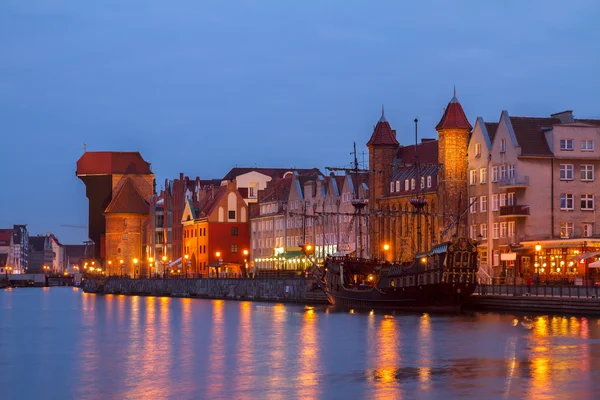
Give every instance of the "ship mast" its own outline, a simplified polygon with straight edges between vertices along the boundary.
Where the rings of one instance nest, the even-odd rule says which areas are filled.
[[[425,199],[420,192],[423,188],[421,184],[420,169],[418,150],[418,118],[414,118],[415,128],[415,157],[416,179],[416,186],[415,197],[410,199],[410,203],[415,207],[416,216],[417,220],[417,241],[416,252],[418,255],[421,251],[421,224],[422,210],[426,204],[426,200]]]

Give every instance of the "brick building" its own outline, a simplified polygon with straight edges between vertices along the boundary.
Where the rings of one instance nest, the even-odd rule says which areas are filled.
[[[371,256],[396,261],[405,261],[412,260],[416,252],[429,250],[433,244],[450,239],[450,235],[456,231],[447,229],[456,219],[458,210],[465,211],[467,203],[467,155],[468,139],[472,128],[458,100],[455,93],[437,126],[438,139],[422,139],[421,143],[407,146],[400,145],[396,138],[396,132],[392,129],[383,112],[368,142],[370,169],[379,172],[371,174],[370,183],[370,204],[375,204],[377,209],[372,211],[369,225]],[[427,202],[419,219],[412,214],[415,209],[410,201],[418,195]],[[466,217],[458,228],[460,234],[466,233]]]

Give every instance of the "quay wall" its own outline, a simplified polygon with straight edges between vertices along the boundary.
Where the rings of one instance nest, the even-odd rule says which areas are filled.
[[[311,304],[327,303],[327,298],[322,292],[314,287],[312,280],[304,279],[209,279],[131,279],[85,280],[82,287],[84,291],[89,293],[184,297],[266,301],[307,303]]]

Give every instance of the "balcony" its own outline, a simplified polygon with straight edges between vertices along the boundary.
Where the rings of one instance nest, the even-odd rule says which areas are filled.
[[[501,206],[499,212],[500,210],[499,217],[526,217],[530,215],[530,207],[527,205],[513,205],[509,206]]]
[[[529,185],[529,176],[512,176],[514,177],[505,178],[501,180],[498,181],[500,187],[507,189],[516,188],[527,188]]]

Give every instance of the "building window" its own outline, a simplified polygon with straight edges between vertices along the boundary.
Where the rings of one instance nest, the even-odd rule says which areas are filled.
[[[390,192],[393,193],[395,188],[395,185],[393,181],[391,182],[390,183]]]
[[[472,213],[476,213],[477,211],[477,197],[471,197],[470,200],[470,212]]]
[[[501,193],[500,196],[500,207],[502,207],[506,206],[507,193]]]
[[[573,223],[571,222],[561,222],[560,225],[560,234],[561,238],[565,238],[572,237],[573,235]]]
[[[483,239],[487,239],[487,224],[480,224],[480,233]]]
[[[427,176],[427,188],[431,188],[432,184],[432,178],[431,176]]]
[[[486,212],[487,210],[487,196],[481,196],[480,199],[480,212]]]
[[[498,223],[494,223],[493,226],[493,239],[498,239],[499,237],[499,225]]]
[[[485,168],[480,168],[480,182],[481,184],[485,184],[487,181],[487,169]]]
[[[477,235],[477,226],[476,224],[472,224],[470,227],[470,236],[472,239],[476,239]]]
[[[500,152],[506,152],[506,139],[501,139],[501,145]]]
[[[475,185],[477,182],[477,171],[475,170],[470,170],[469,173],[469,181],[470,185]]]
[[[238,251],[238,245],[236,244],[232,244],[231,247],[231,252],[233,253],[237,253]]]
[[[492,169],[492,182],[497,182],[498,180],[498,168],[497,166],[493,166]]]
[[[560,180],[573,180],[573,165],[571,164],[561,164],[560,167]]]
[[[232,227],[231,230],[231,236],[238,236],[238,227]]]
[[[129,234],[126,233],[122,234],[122,240],[128,240],[128,235]]]
[[[504,238],[507,237],[507,222],[501,222],[500,225],[500,238]]]
[[[513,178],[515,175],[515,165],[508,165],[508,176],[509,178]]]
[[[507,205],[510,206],[516,205],[515,204],[515,193],[513,192],[511,192],[507,194]]]
[[[572,151],[573,149],[573,139],[561,139],[560,142],[560,150],[567,151]]]
[[[500,180],[503,180],[507,178],[507,165],[504,164],[500,166]]]
[[[581,174],[581,180],[584,181],[593,181],[594,179],[594,166],[592,165],[584,165],[586,164],[582,165],[580,170]]]
[[[581,197],[581,210],[594,210],[594,198],[593,194],[582,194]]]
[[[405,189],[403,190],[408,191],[410,190],[409,182],[408,178],[407,180],[406,178],[404,183],[405,183],[404,187],[405,185]]]
[[[514,238],[515,234],[515,221],[509,221],[508,224],[508,237],[510,238]]]
[[[425,177],[421,177],[420,180],[420,188],[423,189],[425,188]]]
[[[396,192],[400,192],[400,182],[398,179],[395,183],[395,190]],[[348,196],[349,202],[351,199],[351,195],[349,192]]]
[[[592,237],[593,235],[593,223],[583,223],[582,226],[582,236],[585,237]]]
[[[416,183],[414,178],[412,178],[411,181],[411,190],[415,190],[416,186]]]
[[[581,141],[581,150],[584,151],[593,151],[594,149],[594,144],[593,140],[589,139],[585,139]]]
[[[492,211],[498,211],[499,207],[498,206],[498,196],[497,194],[493,194],[492,197]]]
[[[560,198],[560,206],[561,210],[572,210],[574,209],[574,205],[573,194],[565,193],[561,193]]]
[[[480,157],[481,155],[481,145],[480,143],[476,143],[475,146],[475,155],[476,157]]]
[[[228,211],[228,219],[234,219],[236,218],[236,214],[235,210],[230,210],[232,211]]]

